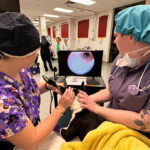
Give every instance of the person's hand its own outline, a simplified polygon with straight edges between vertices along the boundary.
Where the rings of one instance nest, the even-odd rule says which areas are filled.
[[[58,86],[60,86],[64,87],[64,83],[57,83]]]
[[[95,106],[97,105],[90,97],[89,95],[88,97],[88,94],[82,91],[79,91],[78,95],[77,93],[77,99],[80,104],[81,107],[84,108],[88,109],[89,110],[94,112]]]
[[[64,83],[57,83],[56,82],[57,86],[62,87],[64,87]],[[60,93],[58,94],[62,95],[64,94],[60,91]]]
[[[62,95],[61,91],[59,91],[59,89],[47,83],[46,84],[46,88],[49,89],[50,89],[59,94]]]
[[[70,88],[67,88],[63,95],[61,97],[59,101],[59,105],[63,108],[65,109],[71,105],[74,99],[75,93],[74,95],[73,88],[69,87]]]

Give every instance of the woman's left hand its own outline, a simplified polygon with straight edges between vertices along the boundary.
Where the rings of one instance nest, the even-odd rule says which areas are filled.
[[[59,91],[59,89],[49,84],[48,84],[45,86],[49,89],[50,89],[59,94],[62,95],[61,91]]]
[[[94,111],[95,110],[95,106],[98,105],[93,101],[91,100],[87,93],[83,92],[84,91],[79,91],[79,93],[77,95],[77,99],[80,104],[81,107],[84,108],[89,109],[87,110]]]

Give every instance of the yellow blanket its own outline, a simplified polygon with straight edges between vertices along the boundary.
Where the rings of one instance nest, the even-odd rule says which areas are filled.
[[[61,146],[61,150],[150,150],[150,139],[149,139],[138,132],[123,125],[109,122],[107,121],[103,122],[98,128],[89,132],[86,136],[82,142],[67,142],[62,144]]]

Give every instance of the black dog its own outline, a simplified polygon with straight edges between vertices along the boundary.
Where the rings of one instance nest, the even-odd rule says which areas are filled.
[[[68,129],[61,129],[61,131],[60,133],[62,136],[66,141],[70,141],[74,138],[78,136],[79,136],[80,140],[82,141],[88,132],[92,130],[97,128],[105,119],[94,113],[89,111],[86,109],[82,109],[80,106],[79,102],[75,99],[71,107],[70,107],[73,112],[71,121],[70,122],[67,128]],[[43,79],[48,83],[54,86],[60,90],[63,94],[65,91],[66,87],[61,87],[56,84],[56,81],[51,78],[47,78],[47,77],[43,75]],[[81,90],[85,92],[84,82],[83,81],[80,87],[80,90]],[[73,91],[75,92],[75,96],[77,93],[78,95],[79,89],[74,88],[73,87]]]
[[[61,135],[66,141],[70,141],[74,138],[78,136],[80,139],[82,141],[88,132],[92,130],[97,128],[104,120],[105,122],[105,119],[94,113],[89,111],[90,110],[84,109],[80,110],[82,111],[76,113],[74,112],[73,111],[74,118],[71,120],[69,125],[67,129],[62,129],[61,131]]]

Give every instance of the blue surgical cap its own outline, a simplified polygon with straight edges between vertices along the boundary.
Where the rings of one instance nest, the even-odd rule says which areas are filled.
[[[115,16],[115,20],[116,24],[114,31],[118,33],[129,35],[133,35],[135,40],[138,42],[142,41],[150,45],[150,5],[137,5],[139,6],[130,7],[121,11]]]

